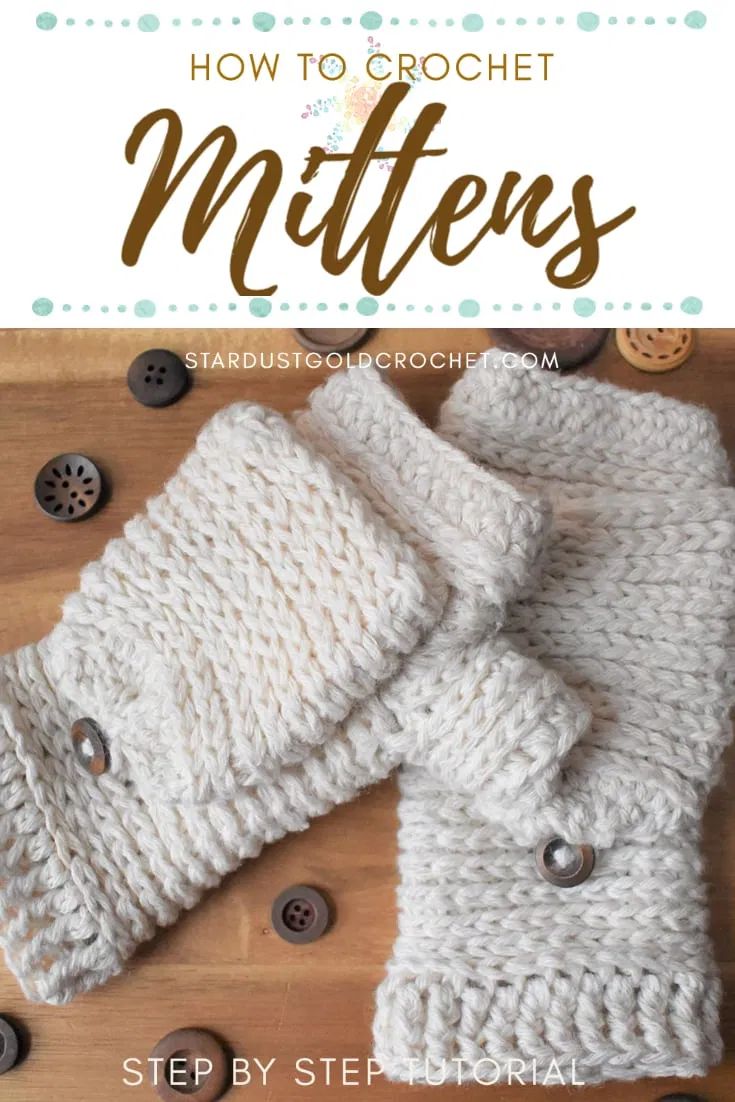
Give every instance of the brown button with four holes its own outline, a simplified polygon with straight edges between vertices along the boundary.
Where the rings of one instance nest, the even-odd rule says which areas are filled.
[[[545,880],[557,887],[568,888],[581,884],[589,878],[595,866],[595,851],[591,845],[572,845],[560,838],[554,837],[541,842],[536,846],[535,857],[538,871]]]
[[[298,342],[307,349],[324,355],[349,351],[355,349],[364,343],[372,331],[368,329],[294,329],[294,334]]]
[[[100,728],[94,720],[89,718],[81,718],[74,722],[71,729],[71,738],[77,760],[84,770],[94,776],[99,776],[107,771],[109,765],[106,745]]]
[[[129,389],[138,402],[148,407],[163,407],[173,404],[183,396],[189,388],[191,376],[184,363],[174,352],[161,349],[153,349],[140,354],[129,367],[127,379]]]
[[[75,522],[91,516],[102,503],[103,485],[101,474],[98,468],[88,457],[75,453],[66,453],[54,457],[41,469],[36,477],[34,491],[37,503],[44,513],[53,519],[68,522]]]
[[[11,1070],[17,1064],[19,1053],[19,1040],[16,1031],[7,1019],[0,1017],[0,1076]]]
[[[694,349],[694,331],[690,329],[656,328],[640,329],[617,329],[616,340],[619,352],[628,363],[639,370],[650,373],[662,373],[678,368],[688,360]]]
[[[314,888],[298,884],[285,890],[273,902],[271,918],[273,928],[284,940],[296,944],[305,944],[315,941],[323,935],[330,924],[331,912],[329,904],[325,896]]]
[[[158,1094],[166,1102],[179,1102],[184,1097],[190,1097],[199,1102],[216,1102],[230,1087],[230,1071],[228,1058],[222,1044],[209,1032],[199,1029],[179,1029],[170,1033],[158,1042],[149,1057],[150,1079]]]

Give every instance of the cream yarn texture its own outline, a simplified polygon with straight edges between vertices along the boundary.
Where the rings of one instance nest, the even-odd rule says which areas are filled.
[[[337,724],[395,670],[400,657],[413,649],[442,611],[420,558],[373,512],[349,482],[299,438],[282,416],[244,403],[225,410],[212,419],[163,493],[82,574],[79,591],[66,601],[61,622],[44,641],[0,659],[0,939],[9,965],[30,998],[61,1003],[115,974],[137,945],[269,840],[296,829],[346,795],[339,760],[319,750]],[[88,715],[99,724],[108,743],[110,769],[93,778],[76,761],[69,736],[72,722]]]
[[[593,722],[566,756],[549,792],[530,783],[502,810],[493,799],[461,795],[420,768],[406,768],[401,781],[399,936],[377,999],[375,1053],[391,1077],[416,1081],[471,1080],[475,1066],[532,1074],[559,1068],[568,1082],[702,1074],[720,1058],[719,983],[709,940],[699,841],[701,811],[731,732],[735,566],[735,498],[714,418],[705,411],[650,394],[636,394],[582,377],[558,377],[492,353],[456,385],[441,414],[440,433],[521,487],[545,491],[554,506],[554,521],[546,568],[535,593],[510,609],[506,631],[517,648],[560,674],[590,708]],[[592,877],[574,888],[557,888],[539,876],[533,848],[551,835],[597,847]]]
[[[460,790],[482,793],[484,799],[499,805],[514,800],[520,787],[532,783],[538,792],[548,791],[558,777],[560,759],[587,727],[590,713],[557,675],[516,650],[497,631],[511,599],[532,587],[538,577],[549,521],[548,505],[539,495],[522,493],[486,470],[424,426],[395,390],[374,368],[357,368],[338,374],[311,396],[309,411],[297,419],[299,429],[357,485],[376,510],[412,545],[435,575],[435,588],[446,600],[443,619],[375,698],[356,710],[344,726],[349,738],[352,726],[371,728],[391,763],[417,761]]]
[[[60,1003],[116,974],[139,943],[170,922],[245,858],[390,773],[407,741],[385,699],[401,681],[400,664],[429,645],[430,629],[454,623],[449,575],[466,569],[475,596],[471,631],[496,630],[502,607],[536,569],[549,518],[539,503],[489,474],[426,429],[380,379],[366,373],[323,388],[296,430],[278,415],[252,405],[236,405],[214,417],[168,486],[82,574],[79,592],[67,600],[61,622],[44,641],[0,660],[0,938],[8,963],[30,998]],[[457,647],[440,670],[434,660],[422,681],[413,676],[414,702],[426,696],[421,738],[436,770],[468,769],[472,744],[477,765],[487,771],[493,762],[476,730],[486,702],[502,695],[504,674]],[[523,762],[523,732],[539,727],[535,759],[550,781],[557,770],[557,725],[574,709],[559,679],[513,657],[505,643],[506,669],[522,664],[529,699],[539,713],[549,700],[560,699],[546,723],[530,724],[526,709],[510,707],[494,757]],[[373,490],[367,499],[338,466],[347,466],[328,434],[344,390],[348,433],[375,447],[397,435],[371,468],[385,477],[385,498]],[[109,744],[110,770],[96,779],[83,772],[72,753],[69,726],[84,715],[97,721]],[[464,753],[455,751],[453,724],[466,727]]]

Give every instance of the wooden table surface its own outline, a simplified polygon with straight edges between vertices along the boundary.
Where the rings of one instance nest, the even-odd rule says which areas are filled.
[[[1,1102],[118,1102],[155,1097],[150,1086],[124,1087],[122,1061],[127,1058],[145,1059],[159,1038],[177,1027],[202,1026],[220,1034],[240,1056],[277,1060],[266,1085],[233,1090],[228,1099],[251,1097],[281,1102],[302,1096],[318,1100],[363,1097],[367,1089],[320,1083],[310,1089],[293,1086],[293,1064],[300,1057],[359,1058],[363,1068],[369,1054],[373,993],[389,954],[395,930],[396,790],[388,781],[353,803],[314,823],[308,832],[285,839],[229,878],[196,909],[141,950],[123,976],[63,1009],[26,1004],[9,973],[0,964],[0,1012],[23,1022],[33,1038],[27,1060],[0,1080]],[[0,648],[4,651],[41,637],[55,623],[62,598],[76,586],[77,573],[172,474],[203,423],[218,408],[236,399],[258,400],[287,412],[299,406],[326,372],[306,369],[197,370],[191,394],[167,410],[149,410],[134,402],[124,380],[129,362],[144,348],[168,347],[178,352],[297,350],[290,331],[73,331],[0,331]],[[375,1102],[401,1097],[504,1100],[580,1098],[611,1102],[653,1102],[669,1090],[695,1090],[710,1102],[731,1102],[735,1094],[735,754],[730,752],[723,781],[711,801],[705,828],[711,885],[712,927],[726,988],[723,1022],[727,1059],[704,1081],[645,1081],[592,1088],[492,1087],[399,1088],[378,1078],[367,1096]],[[731,453],[735,455],[735,330],[700,331],[697,352],[679,371],[657,376],[638,373],[620,359],[611,339],[588,372],[631,388],[653,390],[706,404],[717,412]],[[31,496],[36,472],[48,458],[63,451],[81,451],[100,461],[112,485],[111,500],[98,515],[81,524],[55,524],[38,511]],[[301,881],[326,888],[336,902],[338,919],[332,933],[309,947],[291,947],[270,931],[270,903],[282,888]],[[481,351],[489,342],[485,330],[383,330],[372,336],[369,351]],[[398,369],[393,374],[413,406],[431,423],[457,369]]]

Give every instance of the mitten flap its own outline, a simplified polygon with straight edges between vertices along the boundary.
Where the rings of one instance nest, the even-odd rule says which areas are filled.
[[[716,418],[709,410],[649,392],[636,392],[587,377],[565,375],[524,366],[519,357],[492,349],[458,381],[442,408],[438,425],[442,436],[500,473],[534,476],[539,487],[553,480],[626,490],[694,489],[729,483],[729,461],[720,441]]]
[[[49,675],[81,716],[93,718],[107,739],[113,768],[128,770],[135,785],[173,799],[200,801],[220,797],[298,760],[383,679],[393,672],[399,656],[413,649],[443,608],[429,591],[424,568],[413,551],[376,515],[346,479],[304,442],[280,415],[245,403],[223,411],[202,432],[196,446],[161,495],[82,574],[80,590],[66,602],[62,621],[49,638],[46,661]]]
[[[384,380],[376,369],[361,367],[337,374],[310,396],[310,410],[298,419],[299,428],[358,485],[367,498],[425,557],[434,562],[455,589],[480,593],[486,603],[501,608],[533,583],[547,530],[548,512],[544,499],[536,494],[526,494],[482,468],[461,451],[437,436],[412,412],[394,387]]]
[[[593,720],[565,762],[555,790],[541,807],[529,791],[519,791],[517,802],[501,814],[491,801],[483,801],[482,811],[519,843],[556,833],[570,841],[609,845],[616,839],[657,836],[671,832],[684,820],[698,821],[707,794],[718,778],[721,755],[731,736],[730,709],[735,702],[735,489],[715,487],[695,493],[569,492],[558,487],[552,493],[555,519],[544,575],[532,600],[518,602],[510,611],[505,632],[518,650],[556,672],[590,709]]]

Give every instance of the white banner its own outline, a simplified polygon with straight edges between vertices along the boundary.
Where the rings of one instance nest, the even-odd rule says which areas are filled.
[[[127,0],[8,0],[4,7],[2,233],[4,274],[0,324],[7,326],[263,326],[375,324],[405,326],[642,324],[656,319],[714,327],[733,323],[728,259],[732,247],[730,141],[723,133],[731,100],[729,51],[735,26],[732,0],[714,0],[696,11],[684,0],[585,0],[507,0],[489,4],[397,0],[370,8],[323,0],[255,6],[222,0],[148,0],[150,11]]]

